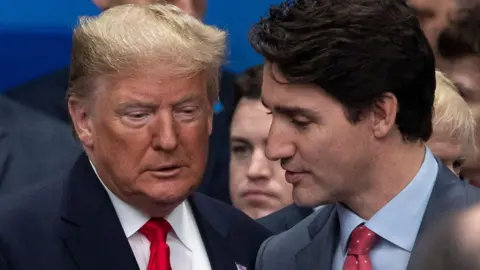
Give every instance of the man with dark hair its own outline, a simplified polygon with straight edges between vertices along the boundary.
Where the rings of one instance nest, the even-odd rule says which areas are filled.
[[[293,184],[293,199],[298,205],[310,207],[329,204],[291,229],[264,242],[257,258],[257,270],[282,269],[406,269],[411,258],[415,257],[415,241],[439,216],[469,205],[480,199],[480,191],[459,181],[424,145],[432,134],[432,114],[435,85],[435,63],[433,53],[414,13],[403,0],[296,0],[271,7],[269,14],[253,27],[249,36],[252,46],[265,57],[265,64],[261,99],[273,116],[265,155],[273,160],[279,160],[286,171],[286,181]]]

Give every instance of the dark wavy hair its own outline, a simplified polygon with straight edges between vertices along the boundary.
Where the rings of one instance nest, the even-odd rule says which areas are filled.
[[[404,138],[409,141],[428,140],[432,132],[432,118],[435,84],[435,65],[433,53],[414,13],[403,0],[291,0],[271,7],[267,15],[254,25],[249,34],[249,39],[253,48],[265,57],[266,61],[274,64],[289,83],[310,84],[317,85],[345,107],[347,117],[353,124],[360,120],[363,112],[374,107],[380,98],[388,92],[396,96],[399,106],[396,123]]]

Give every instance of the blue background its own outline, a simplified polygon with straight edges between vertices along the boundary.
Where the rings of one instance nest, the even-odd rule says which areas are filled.
[[[0,92],[8,88],[68,65],[69,60],[71,43],[71,30],[81,15],[96,15],[100,11],[88,0],[0,0]],[[206,24],[212,24],[229,31],[230,52],[227,68],[235,72],[241,71],[249,66],[260,63],[263,59],[250,48],[247,38],[248,30],[252,24],[258,21],[260,17],[265,14],[271,4],[280,2],[280,0],[243,0],[239,1],[227,0],[208,0],[208,8],[205,20]]]

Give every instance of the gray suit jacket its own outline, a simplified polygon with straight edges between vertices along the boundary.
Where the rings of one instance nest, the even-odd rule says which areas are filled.
[[[286,269],[293,270],[331,270],[333,256],[339,240],[340,227],[338,216],[335,205],[329,205],[314,214],[308,217],[291,229],[283,233],[268,239],[262,244],[257,257],[256,270],[282,270]],[[460,210],[480,201],[480,189],[461,181],[444,166],[439,163],[439,172],[427,206],[425,214],[417,236],[416,244],[427,228],[449,212]],[[415,244],[407,270],[415,269],[417,250],[417,246]]]
[[[79,156],[81,152],[80,146],[73,137],[73,133],[69,126],[60,122],[38,113],[5,97],[0,94],[0,196],[37,183],[54,179],[70,170],[76,160]]]
[[[287,230],[293,227],[298,223],[308,216],[313,213],[313,209],[308,207],[301,207],[294,204],[288,206],[265,217],[256,220],[265,227],[275,234],[278,234]]]

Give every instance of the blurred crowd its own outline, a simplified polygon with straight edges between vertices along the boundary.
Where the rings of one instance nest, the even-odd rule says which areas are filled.
[[[138,269],[144,270],[213,269],[405,269],[414,270],[457,269],[480,269],[479,205],[480,195],[480,29],[480,1],[474,0],[321,0],[289,0],[271,8],[249,32],[250,44],[266,61],[237,74],[221,68],[224,62],[226,32],[201,22],[208,5],[207,0],[167,0],[157,4],[148,0],[91,0],[104,11],[100,16],[82,21],[74,30],[71,65],[0,94],[0,269]],[[171,260],[171,266],[158,265],[151,259],[162,253],[165,245],[152,250],[155,241],[142,231],[151,245],[146,254],[140,248],[143,237],[135,240],[135,225],[157,217],[168,220],[179,242],[164,235],[168,255],[156,261]],[[74,264],[63,258],[68,257],[51,236],[57,230],[67,237],[66,245],[75,258]],[[111,217],[118,228],[92,226],[76,234],[88,220],[99,220],[96,225]],[[189,265],[183,264],[182,242],[194,253]],[[119,246],[129,244],[132,250],[112,253],[106,241]],[[72,228],[61,228],[55,218],[59,211]],[[107,261],[115,256],[135,258],[117,265]],[[219,244],[211,244],[228,228],[236,228]],[[222,268],[221,255],[236,257],[229,267]],[[173,216],[181,205],[184,215],[178,224]],[[367,238],[357,228],[377,237],[364,247]],[[91,251],[78,251],[89,245],[99,245]],[[116,228],[127,236],[117,241]],[[96,264],[98,252],[105,257]],[[197,247],[199,239],[206,247]]]

